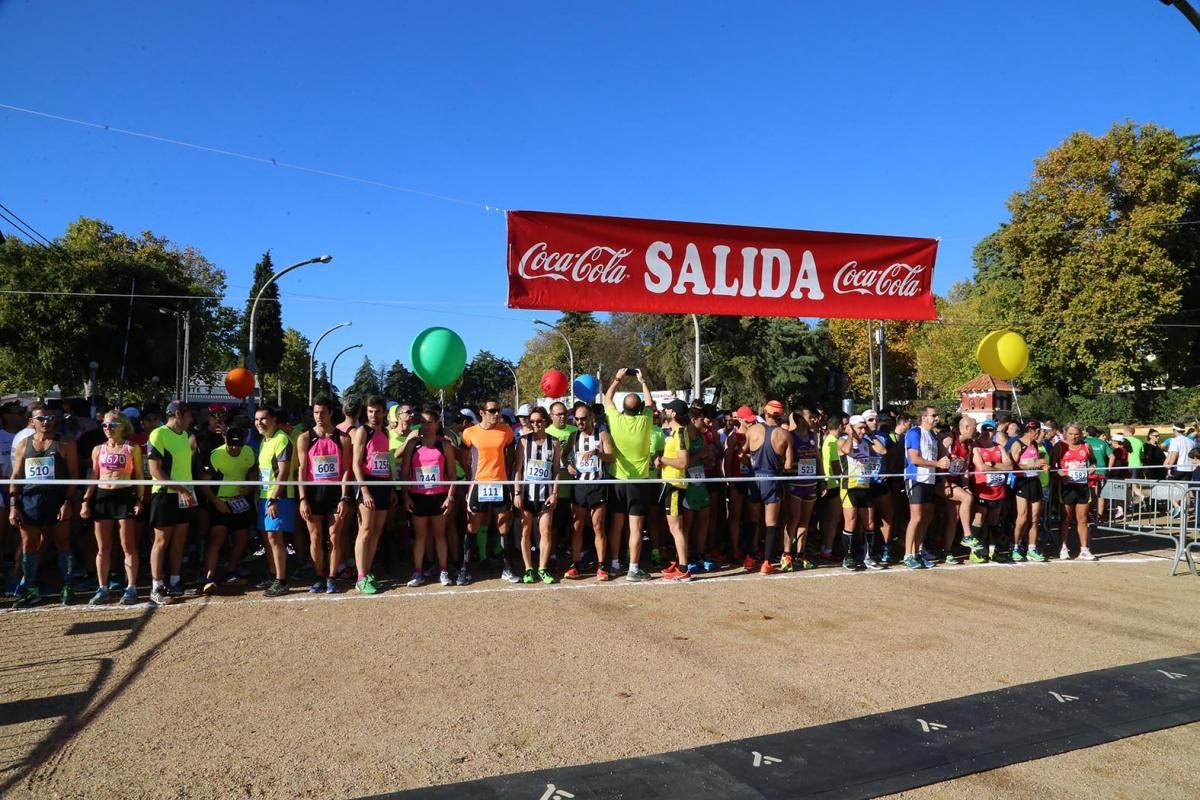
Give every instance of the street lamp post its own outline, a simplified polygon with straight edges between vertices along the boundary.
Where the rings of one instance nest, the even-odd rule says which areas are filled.
[[[320,335],[310,350],[310,363],[308,393],[308,404],[311,408],[313,402],[315,358],[315,353],[319,345],[324,338],[331,333],[342,328],[352,326],[352,321],[346,321],[330,328]]]
[[[519,380],[515,369],[506,365],[506,367],[512,374],[514,381],[514,408],[520,408],[519,397]]]
[[[574,363],[573,350],[567,337],[556,325],[552,325],[544,321],[535,319],[533,324],[543,326],[555,331],[563,340],[566,344],[568,350],[570,375],[569,380],[570,399],[573,406],[575,400],[574,389]]]
[[[347,347],[342,350],[334,357],[329,370],[329,381],[332,386],[337,386],[334,377],[334,373],[338,359],[345,353],[354,349],[363,347],[362,343],[358,343]]]
[[[700,330],[698,318],[696,314],[691,314],[694,327],[695,337],[694,364],[693,387],[693,402],[703,402],[701,395],[701,360],[700,337]]]
[[[276,272],[265,282],[256,295],[251,307],[251,311],[249,323],[249,339],[247,357],[247,368],[257,377],[257,364],[255,354],[255,322],[257,305],[267,287],[289,272],[303,266],[314,263],[328,263],[333,260],[331,255],[324,255],[298,262]],[[248,410],[253,415],[255,404],[255,395],[253,391],[247,399]]]
[[[174,315],[176,319],[176,398],[183,402],[187,401],[190,378],[190,310],[179,311],[158,307],[159,313]],[[183,334],[182,347],[180,347],[180,328],[181,324]]]

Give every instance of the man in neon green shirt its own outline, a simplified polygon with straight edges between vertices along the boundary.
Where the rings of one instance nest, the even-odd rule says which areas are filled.
[[[195,440],[187,433],[193,416],[186,403],[172,401],[166,408],[166,422],[150,432],[148,439],[148,461],[151,478],[164,482],[152,486],[150,521],[155,533],[151,553],[152,588],[149,600],[156,605],[170,604],[184,595],[181,579],[182,561],[189,529],[197,504],[195,489],[191,486]],[[170,587],[164,585],[164,563],[169,550],[170,560]]]
[[[274,597],[287,593],[286,570],[287,555],[285,535],[293,530],[296,513],[295,487],[279,484],[291,478],[291,463],[294,459],[294,448],[288,434],[278,427],[277,413],[272,407],[267,406],[258,409],[255,414],[255,425],[261,437],[258,454],[258,466],[261,484],[258,503],[258,526],[267,542],[275,578],[265,589],[265,596]]]
[[[613,442],[615,459],[612,466],[614,478],[629,482],[615,485],[609,511],[611,518],[608,543],[614,570],[619,569],[619,543],[627,517],[629,524],[629,553],[630,564],[626,579],[632,581],[644,581],[651,577],[637,565],[640,557],[643,524],[649,505],[653,503],[652,485],[638,482],[648,477],[651,463],[651,441],[654,407],[650,391],[639,370],[622,368],[617,373],[605,396],[605,404],[610,436]],[[619,409],[614,398],[618,386],[630,372],[641,384],[642,398],[633,392],[626,394]]]

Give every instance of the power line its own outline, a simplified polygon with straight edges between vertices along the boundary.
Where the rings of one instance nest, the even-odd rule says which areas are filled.
[[[22,225],[3,211],[0,211],[0,218],[7,222],[20,235],[30,240],[32,244],[37,245],[47,250],[49,246],[36,238],[35,235],[24,229]]]
[[[469,206],[482,208],[487,211],[499,211],[504,210],[496,206],[456,197],[346,174],[309,166],[284,162],[274,158],[244,153],[128,129],[119,128],[106,124],[77,119],[4,103],[0,103],[0,108],[12,111],[76,125],[187,148],[209,153],[332,178]]]
[[[41,240],[47,248],[52,244],[50,240],[27,223],[18,215],[2,203],[0,203],[0,208],[9,215],[14,218],[33,236]]]

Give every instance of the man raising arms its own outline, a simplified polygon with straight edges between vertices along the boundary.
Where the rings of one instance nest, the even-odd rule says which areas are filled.
[[[627,518],[629,525],[629,570],[625,578],[630,581],[646,581],[651,576],[639,567],[643,526],[647,509],[651,502],[649,485],[642,483],[649,475],[654,406],[650,391],[639,369],[620,368],[605,395],[607,419],[615,457],[613,465],[614,478],[624,482],[614,485],[609,536],[609,555],[614,561],[618,558],[620,540]],[[614,398],[618,386],[630,372],[641,383],[642,397],[630,392],[623,398],[621,409],[617,408]]]

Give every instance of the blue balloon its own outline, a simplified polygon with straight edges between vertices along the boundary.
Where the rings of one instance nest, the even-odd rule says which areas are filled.
[[[573,386],[573,390],[576,397],[584,402],[589,403],[593,402],[600,388],[598,379],[594,375],[588,374],[584,374],[576,377]]]

